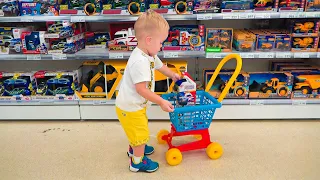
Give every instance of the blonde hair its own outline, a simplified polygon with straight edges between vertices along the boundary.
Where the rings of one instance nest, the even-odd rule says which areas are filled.
[[[151,34],[152,33],[163,31],[169,32],[169,25],[168,23],[161,15],[154,11],[150,9],[148,11],[139,16],[139,17],[135,23],[134,26],[135,35],[138,41],[142,39],[143,37]]]

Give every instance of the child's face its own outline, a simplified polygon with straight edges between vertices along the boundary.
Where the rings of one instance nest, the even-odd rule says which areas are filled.
[[[151,36],[153,37],[148,37],[147,40],[147,50],[150,56],[153,56],[157,54],[161,49],[163,43],[166,39],[168,35],[168,32],[164,30],[163,30],[159,33],[155,33]]]

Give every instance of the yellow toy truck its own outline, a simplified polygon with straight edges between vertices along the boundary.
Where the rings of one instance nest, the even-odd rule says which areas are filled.
[[[320,92],[320,75],[300,75],[296,77],[296,78],[300,81],[296,83],[294,87],[294,90],[301,90],[302,94],[311,94],[315,89],[319,94]]]
[[[269,81],[267,80],[261,89],[262,92],[265,93],[269,94],[277,92],[278,95],[281,96],[285,96],[287,95],[289,90],[288,89],[286,86],[287,83],[285,82],[280,82],[278,78],[273,78]]]

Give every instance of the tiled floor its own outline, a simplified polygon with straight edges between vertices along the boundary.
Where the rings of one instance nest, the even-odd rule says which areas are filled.
[[[169,129],[169,121],[150,121],[150,127],[152,135],[150,144],[155,146],[156,152],[150,157],[160,162],[160,169],[155,173],[150,174],[144,173],[133,173],[128,170],[128,158],[126,154],[127,147],[125,135],[117,121],[111,122],[39,122],[0,122],[0,180],[14,180],[18,179],[29,180],[44,180],[48,179],[63,180],[83,179],[94,180],[106,179],[110,180],[123,179],[137,180],[144,179],[151,180],[155,179],[164,180],[172,179],[176,180],[201,179],[216,180],[221,179],[225,180],[230,179],[235,180],[250,179],[254,180],[271,179],[280,180],[284,179],[291,180],[317,180],[320,176],[320,121],[218,121],[212,123],[210,129],[212,140],[219,142],[224,148],[224,155],[218,160],[209,160],[204,150],[183,153],[183,160],[181,164],[174,167],[167,165],[165,159],[166,145],[158,145],[156,141],[156,135],[159,130],[165,128]],[[176,143],[184,143],[194,139],[190,137],[183,137],[175,140]]]

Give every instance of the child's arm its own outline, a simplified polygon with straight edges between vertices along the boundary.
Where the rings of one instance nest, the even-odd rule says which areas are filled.
[[[173,106],[169,101],[165,100],[153,92],[146,88],[147,86],[147,82],[141,82],[136,84],[135,85],[136,91],[137,91],[139,95],[140,95],[146,99],[152,102],[157,104],[161,107],[163,111],[169,112],[173,112],[174,107]]]
[[[179,74],[176,73],[171,70],[165,65],[164,65],[159,69],[158,69],[161,73],[170,78],[174,81],[176,81],[180,79],[180,78]]]

